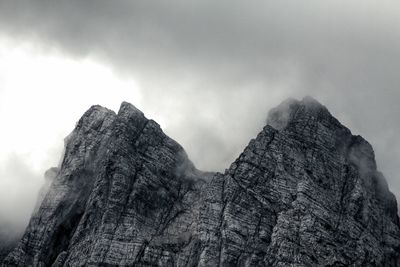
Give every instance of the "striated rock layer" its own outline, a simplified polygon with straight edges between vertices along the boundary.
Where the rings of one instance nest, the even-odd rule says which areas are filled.
[[[296,266],[400,266],[400,227],[395,197],[389,191],[384,178],[377,170],[372,146],[360,136],[354,136],[330,114],[326,108],[311,98],[300,100],[288,100],[270,112],[267,126],[252,140],[239,157],[224,174],[199,172],[191,163],[182,147],[163,133],[157,123],[147,119],[139,110],[127,103],[122,104],[118,114],[99,106],[94,106],[86,112],[66,141],[66,148],[62,164],[18,245],[3,262],[3,266]]]

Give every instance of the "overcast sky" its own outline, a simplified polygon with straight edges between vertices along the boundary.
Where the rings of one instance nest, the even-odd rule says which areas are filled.
[[[56,1],[48,0],[0,0],[0,164],[0,217],[7,218],[7,223],[25,225],[42,180],[42,172],[57,163],[62,149],[63,138],[73,129],[74,124],[91,104],[100,104],[116,110],[122,100],[131,102],[160,124],[169,135],[183,145],[198,168],[205,170],[224,170],[238,155],[247,143],[264,125],[268,110],[288,97],[311,95],[327,106],[331,113],[352,130],[354,134],[361,134],[374,146],[379,168],[385,175],[393,192],[400,198],[400,141],[397,136],[400,130],[400,74],[400,2],[392,0],[343,0],[207,1],[171,1],[75,0]]]

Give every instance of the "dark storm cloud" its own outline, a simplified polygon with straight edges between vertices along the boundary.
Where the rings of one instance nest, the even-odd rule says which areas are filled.
[[[72,57],[92,57],[111,65],[122,75],[133,76],[141,85],[144,102],[142,109],[153,117],[165,120],[167,132],[182,143],[195,163],[202,168],[223,169],[235,158],[246,143],[263,125],[268,110],[288,96],[301,97],[307,94],[316,97],[328,107],[330,111],[355,132],[362,135],[374,145],[380,169],[386,174],[393,191],[400,195],[399,167],[400,145],[397,135],[399,131],[400,70],[400,5],[394,1],[209,1],[144,1],[74,0],[68,1],[0,0],[0,29],[3,34],[24,41],[35,42],[45,50],[54,48]]]

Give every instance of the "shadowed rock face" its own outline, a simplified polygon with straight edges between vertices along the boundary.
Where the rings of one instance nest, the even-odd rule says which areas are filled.
[[[94,106],[85,113],[67,140],[62,164],[40,206],[33,216],[21,241],[3,262],[3,266],[175,266],[397,266],[400,258],[400,226],[395,198],[389,191],[384,178],[377,170],[372,147],[361,136],[354,136],[329,113],[327,109],[311,98],[301,100],[287,100],[269,113],[268,124],[249,144],[238,158],[224,173],[205,173],[197,170],[187,157],[182,147],[163,133],[158,124],[145,118],[141,112],[128,103],[123,103],[118,114],[99,106]]]

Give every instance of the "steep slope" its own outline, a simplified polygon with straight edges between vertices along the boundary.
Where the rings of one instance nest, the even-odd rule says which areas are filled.
[[[216,212],[212,238],[203,254],[208,261],[202,262],[202,266],[397,266],[400,252],[400,232],[396,200],[389,191],[383,177],[376,169],[373,150],[369,144],[360,137],[351,135],[350,131],[331,116],[327,109],[311,98],[306,98],[302,101],[288,100],[270,112],[268,124],[249,145],[223,176],[216,176],[212,183],[220,195],[212,201],[204,215]],[[212,203],[218,203],[217,210]]]
[[[71,135],[67,138],[65,155],[60,172],[51,186],[38,211],[32,218],[24,236],[16,249],[4,260],[4,265],[32,266],[75,266],[104,263],[113,264],[130,264],[143,257],[144,249],[148,243],[158,238],[178,241],[169,245],[178,247],[189,238],[193,220],[197,209],[192,209],[194,200],[198,197],[198,188],[202,183],[196,176],[196,171],[179,145],[165,135],[154,121],[147,120],[141,112],[129,104],[123,103],[118,114],[96,105],[85,113]]]
[[[362,137],[354,136],[329,113],[327,109],[310,97],[301,101],[288,100],[270,112],[267,125],[224,174],[203,173],[195,169],[180,145],[165,135],[154,121],[146,119],[142,113],[130,104],[123,103],[118,114],[96,105],[85,113],[70,136],[66,140],[66,150],[62,165],[17,247],[5,259],[2,266],[224,266],[398,266],[400,257],[400,228],[396,200],[389,191],[382,175],[377,170],[372,148]]]

